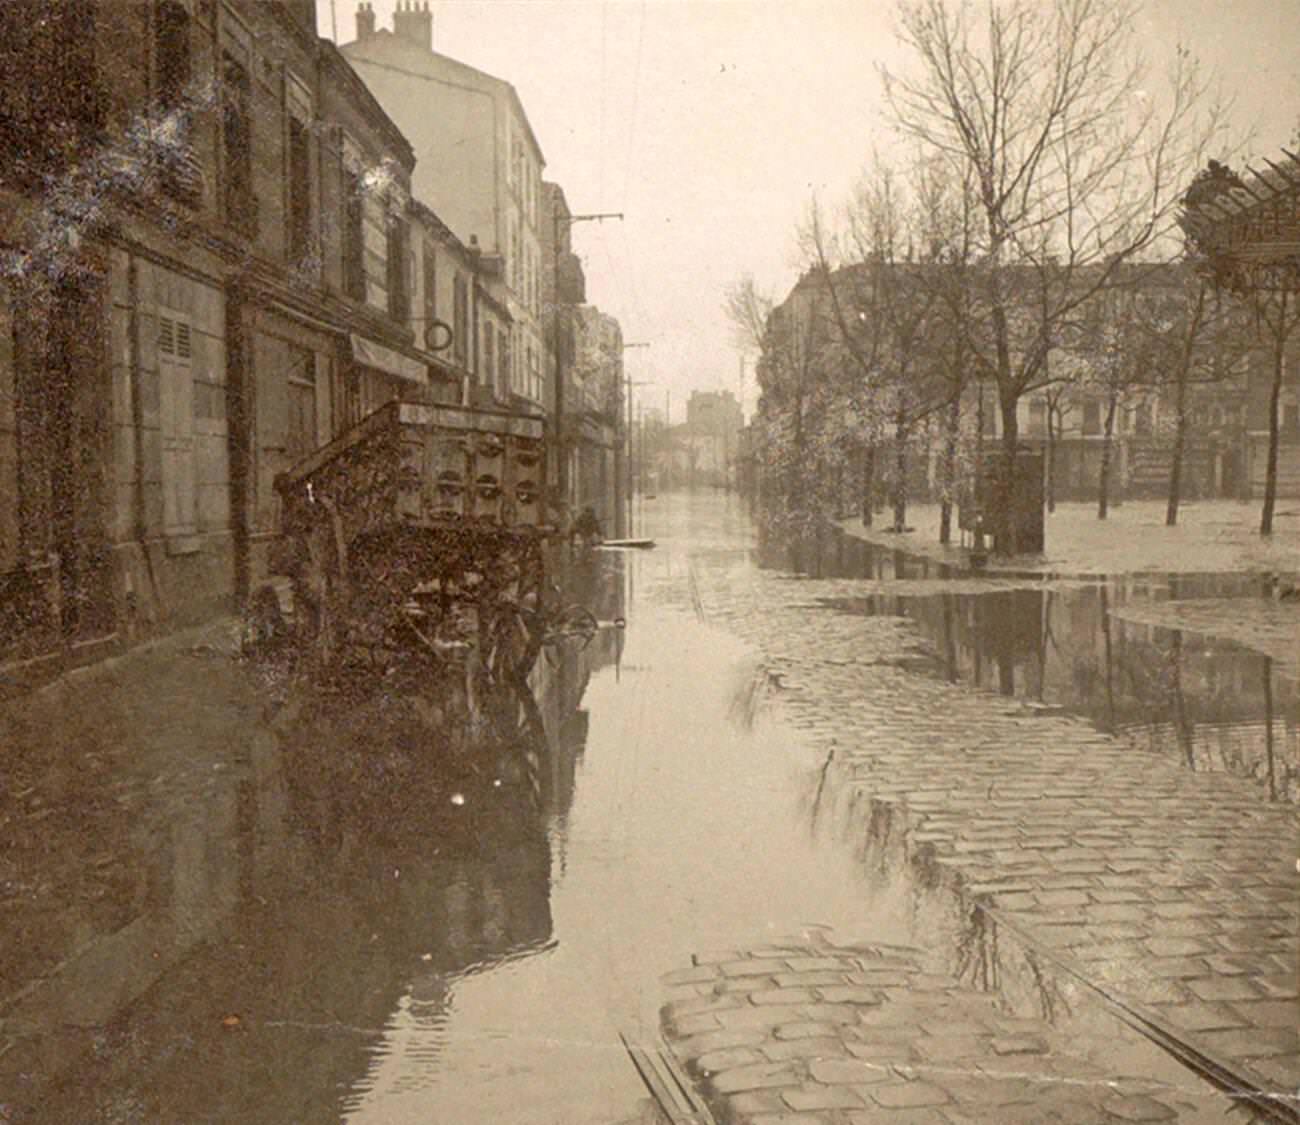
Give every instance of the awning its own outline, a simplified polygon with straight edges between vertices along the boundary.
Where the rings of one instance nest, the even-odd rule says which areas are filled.
[[[426,365],[417,360],[406,356],[392,349],[353,333],[350,337],[353,357],[357,362],[395,376],[427,386],[428,379]]]

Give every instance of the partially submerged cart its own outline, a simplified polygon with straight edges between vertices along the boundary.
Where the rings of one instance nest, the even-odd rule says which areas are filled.
[[[282,506],[282,538],[273,569],[290,580],[293,632],[300,650],[321,674],[342,670],[382,676],[400,665],[438,677],[444,701],[481,723],[495,696],[519,695],[544,643],[562,633],[594,632],[595,623],[545,604],[544,541],[553,533],[545,509],[546,454],[542,418],[489,410],[395,401],[377,410],[275,480]]]

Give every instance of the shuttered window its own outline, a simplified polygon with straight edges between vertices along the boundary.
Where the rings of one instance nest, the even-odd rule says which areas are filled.
[[[160,388],[160,417],[162,456],[162,482],[164,497],[164,529],[167,534],[190,534],[196,530],[197,501],[194,423],[194,383],[192,367],[192,330],[189,320],[171,313],[159,313],[157,338]]]

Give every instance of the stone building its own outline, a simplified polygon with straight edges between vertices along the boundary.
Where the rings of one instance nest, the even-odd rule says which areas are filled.
[[[426,333],[422,254],[440,236],[410,199],[413,149],[335,47],[318,38],[312,0],[171,0],[125,5],[112,0],[12,0],[0,6],[0,51],[9,80],[0,91],[0,148],[8,152],[0,184],[0,661],[84,653],[164,625],[175,626],[232,606],[264,575],[277,529],[276,474],[385,400],[400,394],[455,399],[474,371],[468,298],[456,349],[433,350]],[[434,258],[456,258],[473,293],[479,259],[464,247]],[[434,312],[455,307],[455,281],[437,291]]]

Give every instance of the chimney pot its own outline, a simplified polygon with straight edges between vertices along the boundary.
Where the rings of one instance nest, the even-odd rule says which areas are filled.
[[[361,40],[373,35],[375,28],[375,18],[372,5],[363,1],[358,4],[356,12],[356,38]]]

